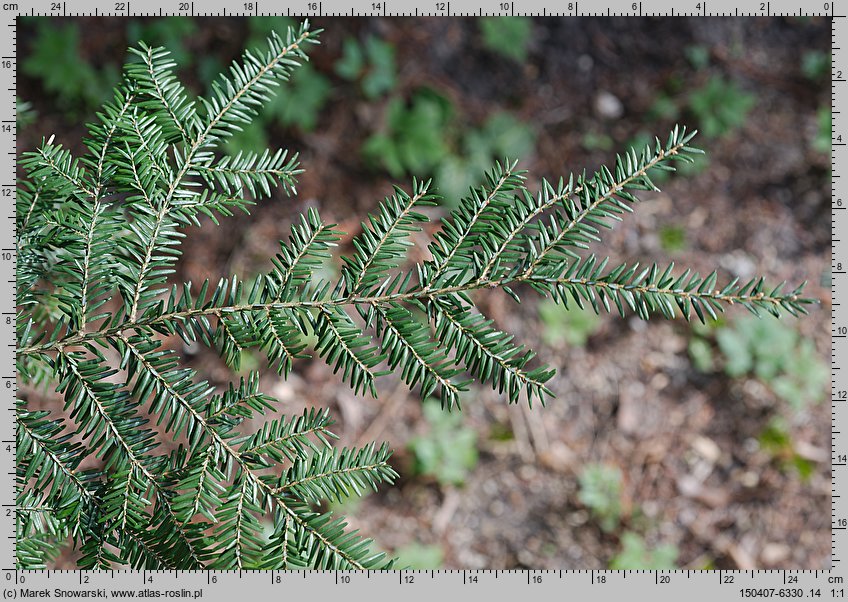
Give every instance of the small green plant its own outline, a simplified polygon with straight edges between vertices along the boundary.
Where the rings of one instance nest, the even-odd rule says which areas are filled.
[[[659,92],[647,112],[647,118],[653,120],[675,121],[679,116],[680,110],[676,99],[664,92]]]
[[[34,109],[31,102],[23,100],[19,97],[16,97],[16,126],[19,128],[23,128],[33,123],[37,117],[37,113]]]
[[[687,244],[686,237],[686,231],[684,227],[670,225],[661,227],[659,233],[660,246],[666,253],[675,253],[686,249]]]
[[[503,56],[520,62],[526,59],[528,51],[528,47],[532,34],[532,21],[529,17],[517,16],[509,17],[482,17],[479,21],[485,47]]]
[[[564,345],[579,347],[585,346],[590,336],[596,332],[600,326],[601,322],[598,316],[590,310],[575,306],[567,307],[547,300],[539,303],[538,312],[543,325],[542,336],[543,340],[549,345],[558,347]]]
[[[412,438],[407,444],[415,460],[414,469],[416,473],[434,477],[442,485],[462,485],[469,471],[475,467],[478,461],[477,436],[475,431],[463,425],[463,420],[461,414],[444,412],[437,401],[430,400],[423,405],[423,413],[429,430],[426,434]]]
[[[415,570],[433,570],[440,569],[444,562],[444,551],[441,546],[435,545],[427,545],[416,543],[412,543],[395,550],[396,563],[398,567],[403,567]]]
[[[802,56],[801,69],[804,76],[813,81],[822,80],[830,75],[831,67],[831,54],[815,50],[805,52]]]
[[[359,81],[363,93],[367,99],[374,99],[393,90],[396,84],[395,50],[393,45],[374,36],[368,36],[362,46],[354,38],[347,38],[344,43],[342,57],[335,65],[336,73],[347,80]]]
[[[689,107],[703,133],[709,137],[717,137],[726,135],[744,124],[748,113],[754,106],[756,99],[754,95],[744,92],[738,85],[719,76],[715,75],[701,88],[691,93],[689,97]]]
[[[494,159],[510,156],[527,156],[532,153],[535,145],[535,135],[531,126],[522,122],[512,115],[504,112],[496,112],[488,117],[481,127],[464,132],[461,150],[446,156],[436,170],[436,177],[440,184],[441,189],[448,198],[460,198],[471,188],[478,183],[479,176]]]
[[[607,151],[611,149],[613,145],[613,141],[611,137],[604,133],[600,133],[593,131],[589,131],[584,134],[582,138],[582,145],[586,150],[593,151],[605,150]]]
[[[306,63],[292,75],[285,90],[281,91],[265,105],[256,120],[246,125],[239,131],[234,133],[226,142],[226,150],[232,154],[249,153],[253,149],[267,147],[269,128],[276,124],[295,127],[304,132],[308,132],[315,129],[320,111],[324,108],[331,92],[329,80],[310,65]]]
[[[830,155],[831,151],[833,131],[831,109],[826,106],[821,106],[817,113],[817,127],[812,146],[817,152]]]
[[[177,16],[171,16],[158,19],[145,20],[133,19],[128,21],[126,30],[128,43],[134,45],[143,41],[150,45],[169,47],[171,57],[183,70],[188,68],[193,64],[194,56],[185,45],[185,41],[195,35],[199,29],[196,21]]]
[[[610,569],[627,570],[656,570],[675,569],[679,552],[675,545],[663,544],[653,549],[649,549],[642,535],[627,531],[621,536],[622,549],[610,562]]]
[[[815,467],[813,463],[796,452],[789,427],[785,419],[779,416],[774,416],[760,434],[758,439],[761,449],[770,454],[785,472],[791,470],[796,471],[801,478],[805,480],[811,476]]]
[[[735,378],[751,373],[766,384],[778,395],[797,409],[820,401],[824,393],[824,386],[828,380],[829,370],[818,356],[812,341],[801,337],[795,329],[772,317],[759,318],[743,317],[716,331],[716,340],[723,356],[725,373]]]
[[[685,48],[684,53],[688,61],[693,68],[697,70],[705,69],[709,65],[710,59],[710,51],[708,47],[701,45],[692,45]]]
[[[695,369],[702,373],[714,372],[715,367],[714,350],[709,340],[700,336],[692,336],[688,343],[688,353]]]
[[[385,130],[372,135],[364,144],[363,151],[365,158],[373,164],[379,165],[388,171],[393,177],[399,177],[408,173],[431,173],[449,153],[448,138],[448,125],[453,113],[452,106],[446,98],[429,89],[423,89],[416,92],[408,104],[401,99],[395,98],[390,100],[387,109]]]
[[[246,354],[264,355],[262,365],[285,378],[302,357],[325,361],[357,395],[378,395],[378,377],[390,375],[429,401],[423,408],[432,432],[413,452],[441,482],[459,483],[476,460],[475,433],[463,428],[455,411],[475,380],[512,402],[547,400],[554,372],[482,314],[478,294],[499,290],[512,299],[534,291],[559,303],[626,315],[707,320],[731,304],[759,313],[801,315],[814,300],[802,297],[802,286],[784,293],[767,287],[761,278],[719,286],[716,271],[704,277],[666,267],[611,263],[584,251],[636,203],[639,190],[656,190],[652,176],[702,152],[691,145],[694,134],[677,127],[644,149],[630,149],[593,174],[568,175],[530,188],[516,161],[497,162],[436,227],[425,257],[409,258],[410,233],[422,233],[429,208],[440,202],[430,181],[413,179],[407,190],[398,185],[363,221],[339,272],[327,277],[322,268],[343,235],[313,208],[294,219],[289,235],[260,276],[246,280],[214,274],[206,281],[172,283],[184,236],[205,217],[216,223],[277,192],[294,195],[302,168],[295,154],[280,148],[227,153],[232,135],[258,123],[258,113],[305,60],[318,35],[306,22],[281,37],[272,32],[261,49],[248,51],[214,82],[210,94],[195,100],[177,77],[167,49],[138,44],[113,95],[89,126],[82,157],[77,157],[52,136],[21,157],[17,199],[17,373],[20,385],[16,414],[16,544],[18,569],[45,568],[66,545],[75,547],[79,569],[383,569],[395,566],[325,507],[395,480],[388,446],[372,442],[353,449],[334,446],[329,411],[308,408],[292,416],[261,388],[259,370],[216,387],[186,365],[174,340],[206,348],[237,373]]]
[[[65,109],[68,117],[75,117],[96,107],[108,97],[110,91],[118,80],[117,68],[108,63],[99,71],[80,55],[80,31],[77,23],[66,23],[58,25],[48,20],[38,20],[35,30],[35,34],[30,55],[20,64],[23,74],[40,79],[46,92],[53,94]]]
[[[583,469],[579,476],[579,482],[580,488],[578,498],[591,512],[601,528],[606,532],[611,532],[618,528],[622,515],[621,497],[622,493],[622,475],[620,470],[616,467],[600,464],[590,464]]]

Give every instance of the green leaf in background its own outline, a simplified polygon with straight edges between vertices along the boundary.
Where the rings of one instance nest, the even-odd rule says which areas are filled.
[[[538,308],[539,316],[544,326],[542,333],[543,340],[549,345],[555,346],[566,345],[577,347],[585,346],[589,338],[600,326],[601,320],[595,313],[588,309],[581,309],[575,304],[567,308],[550,300],[540,301]]]
[[[817,127],[816,134],[813,141],[813,148],[820,153],[830,154],[832,142],[832,115],[830,107],[822,106],[817,113]]]
[[[134,19],[127,22],[127,39],[129,44],[135,46],[139,41],[143,41],[149,46],[164,46],[171,52],[170,58],[183,68],[191,66],[195,58],[194,54],[185,47],[185,40],[196,34],[198,28],[195,20],[177,16],[143,21]]]
[[[28,56],[21,65],[22,71],[28,76],[40,79],[45,90],[58,98],[71,115],[80,110],[86,111],[96,106],[106,99],[112,88],[118,81],[118,69],[110,63],[98,70],[80,56],[80,32],[77,23],[60,24],[46,20],[38,20],[36,27],[36,34]]]
[[[440,546],[434,545],[425,545],[417,543],[412,543],[395,550],[394,555],[397,560],[396,566],[401,567],[407,567],[414,570],[435,570],[442,567],[444,560],[444,551]]]
[[[344,39],[342,56],[335,64],[335,70],[338,75],[348,80],[356,80],[364,69],[365,61],[364,56],[361,48],[358,42],[352,37],[349,36]]]
[[[353,81],[361,78],[360,86],[365,96],[369,99],[374,99],[391,91],[396,85],[396,75],[395,52],[394,45],[370,34],[362,46],[350,37],[346,38],[343,45],[343,56],[335,65],[336,73],[345,79]]]
[[[16,126],[19,128],[23,128],[34,122],[37,117],[37,113],[33,108],[32,103],[24,100],[16,96]]]
[[[436,179],[440,191],[446,197],[445,206],[454,209],[456,200],[465,195],[471,187],[479,184],[478,177],[493,160],[501,160],[507,157],[530,157],[535,149],[535,133],[532,127],[506,112],[498,112],[489,116],[480,129],[473,129],[465,133],[462,143],[463,153],[446,157],[439,167]]]
[[[532,34],[532,21],[529,17],[517,16],[510,17],[483,17],[479,21],[484,44],[488,49],[504,56],[520,62],[526,60],[529,42]]]
[[[708,341],[700,337],[692,337],[688,344],[688,352],[691,360],[696,370],[702,373],[708,373],[713,371],[715,366],[713,356],[713,351]]]
[[[831,70],[831,55],[828,53],[815,50],[806,52],[802,56],[801,70],[804,76],[813,81],[823,79],[828,76]]]
[[[600,527],[606,532],[611,532],[617,528],[621,519],[622,509],[621,505],[622,485],[622,474],[618,467],[599,464],[588,464],[579,475],[580,488],[578,498],[591,512],[594,518],[598,520]]]
[[[424,417],[429,427],[429,434],[411,439],[408,445],[415,459],[415,473],[433,476],[443,485],[462,485],[468,473],[477,463],[478,457],[476,432],[462,424],[463,416],[458,412],[445,412],[437,401],[429,400],[423,404]]]
[[[452,113],[451,105],[447,99],[432,91],[425,89],[417,91],[408,106],[402,100],[394,98],[388,103],[386,121],[386,131],[372,135],[363,146],[363,153],[367,161],[385,168],[393,177],[399,177],[407,173],[419,175],[429,174],[442,160],[449,151],[447,140],[447,129]]]
[[[318,71],[312,64],[307,62],[294,72],[287,83],[278,90],[276,95],[260,112],[260,119],[266,128],[273,123],[288,127],[296,127],[304,132],[310,132],[316,127],[318,115],[326,105],[332,90],[329,79]],[[285,31],[289,27],[297,26],[296,20],[286,17],[250,17],[248,22],[249,36],[247,42],[247,48],[262,47],[266,38],[274,31]],[[260,138],[256,131],[243,138],[245,142],[267,140],[264,136]],[[253,149],[241,146],[238,150],[248,151]],[[210,73],[214,67],[214,64],[209,66]],[[259,144],[262,148],[268,144]]]
[[[717,137],[725,135],[742,126],[746,121],[748,112],[752,109],[756,102],[756,97],[752,94],[744,92],[738,85],[719,76],[715,75],[701,88],[691,93],[689,100],[689,107],[696,118],[698,127],[707,137]]]
[[[295,72],[288,83],[266,109],[271,117],[276,119],[282,124],[288,126],[295,126],[305,132],[313,131],[317,124],[318,116],[326,104],[331,92],[331,86],[328,79],[307,63]]]
[[[247,153],[252,151],[257,148],[264,148],[268,147],[268,140],[266,132],[267,128],[263,121],[258,119],[244,126],[225,141],[224,146],[227,153],[235,155],[239,153]]]
[[[736,377],[751,373],[767,385],[780,397],[798,409],[809,403],[813,403],[821,400],[829,373],[828,367],[818,356],[812,341],[801,337],[795,329],[770,316],[761,317],[747,316],[736,320],[728,326],[719,328],[716,333],[716,340],[724,358],[724,370],[729,376]]]
[[[614,557],[610,563],[610,568],[620,570],[663,570],[676,568],[676,563],[678,555],[678,550],[674,545],[663,544],[652,550],[648,548],[642,536],[632,532],[626,532],[621,536],[622,548],[620,553]]]
[[[395,51],[393,45],[370,35],[365,41],[365,51],[368,58],[369,67],[362,81],[362,88],[367,98],[373,99],[392,90],[396,84]]]
[[[660,244],[663,250],[668,253],[674,253],[686,249],[686,229],[680,226],[668,225],[660,228],[659,235]]]
[[[531,126],[521,121],[511,114],[504,112],[496,112],[487,119],[480,132],[483,145],[489,152],[488,162],[491,162],[491,157],[529,157],[535,149],[535,133]]]

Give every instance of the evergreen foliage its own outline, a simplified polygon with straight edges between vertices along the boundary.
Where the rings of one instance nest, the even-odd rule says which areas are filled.
[[[254,373],[222,391],[198,378],[163,341],[171,336],[213,348],[235,369],[245,349],[260,350],[283,376],[308,352],[305,341],[315,334],[314,350],[358,393],[376,394],[378,376],[394,371],[423,397],[437,395],[444,408],[457,408],[472,379],[488,383],[511,402],[547,399],[553,370],[533,364],[533,353],[494,326],[474,305],[474,290],[500,288],[516,299],[529,288],[562,304],[643,316],[710,318],[730,303],[758,312],[801,314],[810,300],[757,280],[718,287],[716,272],[704,277],[669,266],[608,265],[608,260],[577,254],[633,208],[638,190],[654,190],[650,172],[693,160],[692,134],[676,127],[665,140],[619,155],[610,169],[548,182],[532,193],[515,161],[499,162],[443,222],[429,248],[431,257],[408,268],[409,235],[427,221],[426,208],[438,202],[430,182],[414,180],[408,191],[398,186],[365,221],[337,282],[318,279],[315,273],[341,235],[313,209],[298,219],[266,274],[249,283],[236,278],[168,286],[186,229],[205,215],[216,221],[279,189],[294,194],[299,165],[296,155],[276,149],[222,157],[227,138],[248,124],[305,57],[317,34],[304,24],[284,37],[272,35],[263,51],[249,51],[215,82],[211,97],[194,101],[176,77],[167,50],[139,45],[119,87],[89,129],[86,156],[77,159],[51,137],[19,162],[26,175],[18,189],[18,370],[24,383],[52,388],[64,399],[64,415],[17,402],[18,566],[24,568],[46,567],[69,540],[80,550],[82,568],[385,568],[393,565],[337,517],[315,509],[321,500],[341,500],[396,478],[386,445],[341,450],[333,446],[330,416],[324,411],[262,418],[277,409]]]

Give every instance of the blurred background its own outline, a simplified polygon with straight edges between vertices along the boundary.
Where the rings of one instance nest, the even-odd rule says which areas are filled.
[[[390,375],[379,382],[379,399],[355,396],[321,360],[301,360],[287,381],[263,369],[264,389],[280,399],[283,413],[296,413],[306,406],[330,406],[342,446],[390,441],[399,484],[334,507],[380,546],[415,568],[829,568],[830,547],[830,415],[827,392],[830,339],[830,23],[821,18],[515,19],[316,19],[323,42],[256,123],[227,143],[228,151],[283,147],[299,152],[304,169],[295,199],[277,195],[217,228],[209,222],[189,233],[175,281],[196,281],[235,273],[246,279],[265,271],[294,218],[311,205],[349,234],[339,252],[347,251],[362,219],[395,184],[432,176],[446,200],[433,217],[445,215],[498,157],[519,157],[532,182],[597,168],[631,145],[642,145],[679,123],[701,130],[696,142],[708,155],[679,173],[655,179],[664,192],[650,194],[595,250],[616,260],[672,261],[704,273],[720,268],[719,282],[765,274],[772,283],[810,281],[806,292],[822,301],[805,319],[758,320],[737,307],[707,326],[567,311],[524,290],[520,307],[502,292],[482,293],[476,299],[484,312],[559,371],[548,407],[510,405],[487,387],[472,388],[460,413],[445,414]],[[284,31],[290,20],[264,17],[243,19],[19,19],[18,150],[30,150],[50,134],[80,154],[86,124],[117,82],[127,47],[140,41],[169,47],[190,90],[203,95],[218,72],[273,30]],[[187,362],[213,384],[224,386],[234,377],[212,351],[183,347]],[[416,237],[415,258],[423,257],[434,225]],[[260,354],[242,361],[243,371],[265,368]],[[326,264],[327,274],[339,273],[336,259]],[[59,566],[72,567],[71,554],[59,559]]]

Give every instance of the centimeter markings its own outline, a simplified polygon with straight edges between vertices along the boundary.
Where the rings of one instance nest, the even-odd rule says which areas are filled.
[[[742,0],[736,3],[725,0],[658,0],[639,2],[628,0],[573,1],[527,0],[514,1],[492,0],[392,0],[293,0],[282,12],[278,2],[263,0],[261,9],[259,0],[200,0],[196,2],[177,0],[125,0],[102,0],[71,2],[56,2],[48,0],[38,1],[0,4],[2,10],[15,15],[48,16],[157,16],[174,15],[197,16],[239,16],[262,15],[289,16],[494,16],[518,15],[541,16],[817,16],[835,16],[835,0],[815,0],[806,3],[798,0]]]
[[[847,292],[845,241],[838,237],[848,228],[848,207],[840,173],[847,142],[843,140],[840,127],[845,100],[843,90],[848,74],[841,45],[848,37],[848,19],[834,1],[815,0],[802,5],[796,0],[744,0],[734,3],[724,0],[645,1],[613,0],[555,2],[549,7],[546,0],[501,1],[497,0],[411,0],[407,2],[379,0],[296,0],[282,12],[269,12],[283,8],[269,1],[217,0],[202,1],[160,0],[145,1],[83,0],[76,2],[0,2],[0,15],[6,16],[9,35],[0,42],[0,71],[7,86],[0,87],[0,105],[10,109],[0,112],[0,138],[6,149],[0,185],[0,195],[11,207],[0,227],[0,278],[9,283],[9,297],[0,294],[0,313],[6,345],[0,345],[0,390],[7,392],[6,410],[14,412],[17,387],[14,351],[16,347],[16,167],[17,155],[16,120],[17,16],[246,16],[250,15],[323,16],[469,16],[497,15],[574,16],[830,16],[832,33],[832,222],[833,236],[831,281],[832,303],[832,569],[788,571],[606,571],[602,570],[542,571],[410,571],[387,573],[351,571],[294,573],[238,571],[195,572],[157,571],[15,571],[15,420],[0,420],[0,443],[8,458],[9,487],[0,489],[0,520],[6,520],[8,529],[0,533],[0,579],[4,599],[52,594],[57,598],[95,590],[103,597],[178,597],[229,600],[244,593],[244,578],[256,587],[283,586],[288,595],[338,595],[341,586],[351,593],[380,599],[397,596],[399,586],[406,598],[426,600],[445,588],[470,587],[475,595],[509,596],[509,587],[532,586],[538,599],[561,599],[564,586],[577,593],[589,594],[594,587],[602,596],[631,596],[653,585],[664,587],[651,593],[656,600],[677,599],[682,595],[707,600],[734,595],[741,597],[804,597],[845,598],[845,577],[840,565],[848,531],[848,509],[842,495],[843,474],[848,468],[848,435],[840,430],[848,412],[848,386],[840,367],[848,342],[848,317],[839,302]]]
[[[0,419],[0,454],[8,454],[6,486],[0,488],[0,520],[5,520],[7,528],[0,530],[0,566],[14,567],[16,530],[15,511],[16,504],[15,461],[17,424],[12,415],[16,410],[15,402],[17,389],[15,351],[17,347],[16,314],[16,244],[17,238],[16,217],[17,109],[16,96],[17,74],[16,18],[5,23],[7,29],[0,44],[0,72],[4,77],[0,92],[0,107],[8,107],[8,110],[0,110],[0,139],[6,151],[0,164],[0,196],[9,208],[0,225],[0,280],[8,284],[8,295],[0,293],[0,332],[6,345],[0,344],[0,391],[4,391],[7,402],[2,405],[11,413]]]
[[[831,344],[832,370],[831,478],[832,511],[831,522],[831,559],[833,568],[840,569],[848,526],[848,511],[843,493],[847,490],[843,483],[848,466],[848,434],[842,432],[842,425],[848,418],[848,384],[845,380],[846,371],[841,370],[841,360],[845,358],[848,329],[848,308],[843,308],[840,302],[846,293],[846,270],[845,263],[848,259],[845,249],[848,241],[841,238],[848,227],[844,201],[845,193],[841,169],[845,162],[845,144],[842,133],[841,118],[844,109],[848,110],[844,91],[847,78],[842,44],[848,39],[848,18],[832,18],[832,75],[831,82],[832,146],[831,173],[832,219],[831,315],[832,340]]]

